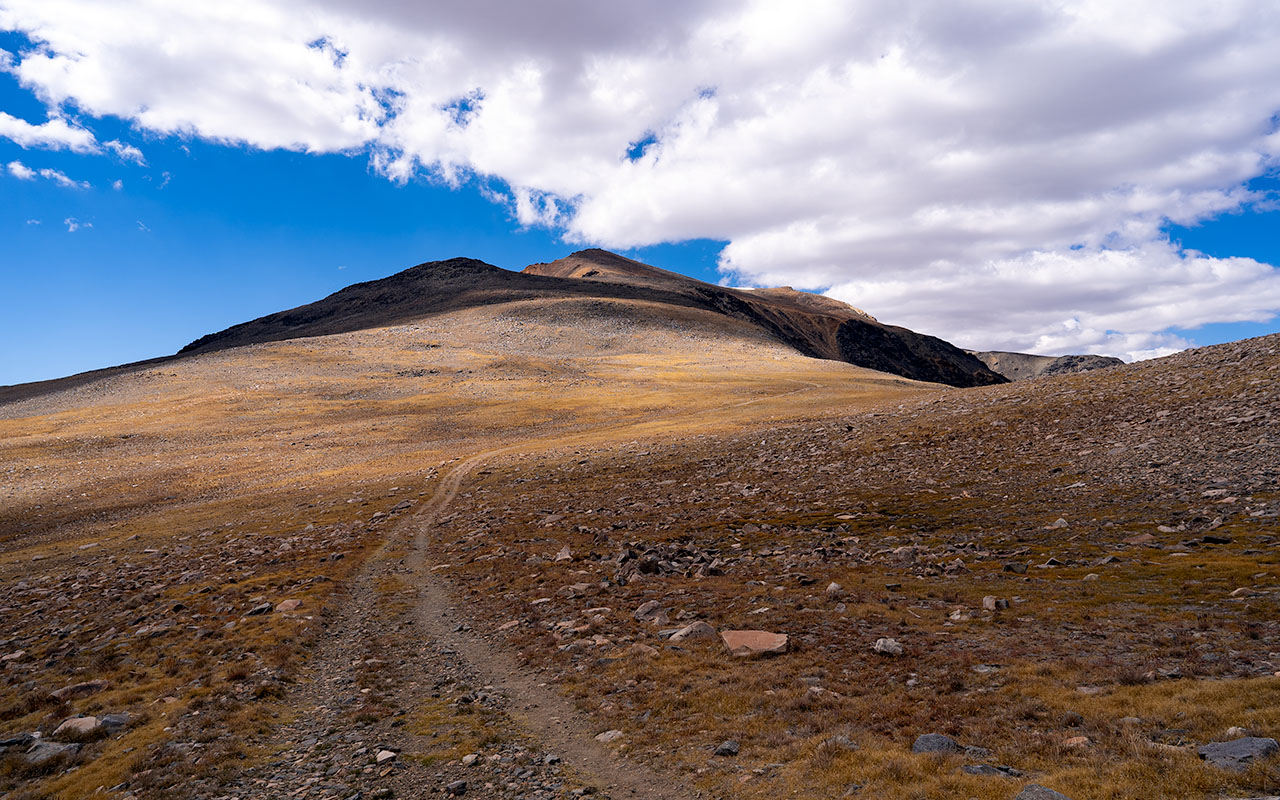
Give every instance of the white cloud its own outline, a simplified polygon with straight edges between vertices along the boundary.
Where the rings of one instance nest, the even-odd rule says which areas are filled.
[[[38,225],[42,224],[40,219],[29,219],[25,221],[27,225]]]
[[[142,222],[137,220],[136,223],[138,230],[142,232],[147,233],[151,232],[151,229]]]
[[[424,173],[454,186],[479,175],[484,194],[508,206],[517,224],[551,226],[571,241],[623,248],[701,236],[729,240],[721,261],[730,282],[827,288],[878,316],[982,348],[1082,349],[1140,355],[1184,344],[1162,332],[1170,326],[1262,318],[1280,308],[1277,270],[1245,259],[1212,259],[1176,250],[1160,232],[1167,221],[1190,224],[1271,199],[1245,190],[1246,181],[1279,167],[1280,5],[1252,0],[1162,2],[919,0],[877,4],[822,0],[785,6],[769,0],[607,4],[586,0],[517,4],[485,0],[460,5],[371,0],[357,11],[337,0],[230,0],[212,5],[126,0],[106,6],[79,0],[4,0],[0,27],[25,31],[40,46],[9,59],[7,69],[59,113],[120,116],[147,131],[317,152],[367,150],[377,171],[400,182]],[[106,144],[124,160],[142,160]]]
[[[34,180],[37,175],[36,171],[29,168],[19,161],[10,161],[7,167],[8,171],[15,177],[22,180]]]
[[[131,162],[140,166],[145,166],[146,162],[145,157],[139,149],[131,145],[115,140],[111,140],[103,143],[103,147],[116,154],[122,161]]]
[[[111,185],[113,190],[117,191],[121,191],[123,187],[123,183],[121,179],[116,179]]]
[[[69,177],[64,173],[58,170],[50,168],[43,168],[37,171],[41,177],[53,181],[59,185],[66,188],[87,189],[91,185],[86,181],[77,181]]]
[[[96,152],[98,148],[95,137],[90,131],[70,124],[62,118],[54,117],[41,124],[33,124],[0,110],[0,137],[9,139],[24,148],[68,149],[77,152]]]
[[[73,233],[83,228],[92,228],[93,224],[90,222],[82,222],[73,217],[69,217],[63,220],[69,232]]]

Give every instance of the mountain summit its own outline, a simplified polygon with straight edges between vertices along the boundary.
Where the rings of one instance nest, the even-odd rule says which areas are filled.
[[[540,298],[594,298],[655,303],[662,306],[704,309],[754,326],[807,356],[842,361],[912,379],[961,387],[1004,383],[1006,379],[966,352],[938,338],[881,323],[863,311],[833,299],[784,288],[757,290],[733,289],[710,284],[599,249],[587,249],[553,262],[530,265],[521,272],[510,271],[465,257],[421,264],[383,279],[353,285],[316,302],[249,321],[203,337],[181,349],[180,354],[198,353],[257,343],[346,332],[395,324],[423,316],[472,307]]]

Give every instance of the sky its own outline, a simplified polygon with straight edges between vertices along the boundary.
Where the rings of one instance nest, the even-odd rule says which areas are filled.
[[[1280,13],[1275,2],[1133,2],[961,0],[775,3],[690,0],[628,4],[557,0],[542,3],[276,0],[179,3],[172,0],[0,0],[0,384],[37,380],[170,353],[206,333],[426,261],[469,255],[513,270],[595,245],[713,282],[737,286],[787,285],[844,299],[881,319],[979,349],[1110,354],[1133,360],[1280,330]]]

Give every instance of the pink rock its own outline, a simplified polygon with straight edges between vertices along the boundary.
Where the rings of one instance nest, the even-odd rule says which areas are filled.
[[[301,606],[301,601],[296,599],[288,599],[281,602],[275,607],[275,611],[280,612],[289,612],[295,610]]]
[[[731,653],[736,656],[748,656],[767,655],[781,653],[787,650],[789,642],[788,635],[756,630],[726,630],[720,632],[720,636]]]

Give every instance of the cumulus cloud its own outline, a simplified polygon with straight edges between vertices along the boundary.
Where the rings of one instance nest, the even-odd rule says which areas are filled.
[[[312,152],[365,151],[377,171],[396,182],[424,175],[455,186],[473,179],[521,225],[554,227],[569,241],[622,248],[700,237],[728,240],[720,261],[728,281],[827,289],[890,322],[908,324],[969,346],[1150,355],[1186,344],[1162,331],[1212,322],[1266,318],[1280,308],[1280,276],[1271,265],[1179,251],[1161,232],[1169,223],[1190,224],[1275,200],[1246,188],[1249,180],[1279,167],[1280,5],[1252,0],[1134,2],[953,0],[852,3],[824,0],[789,6],[766,0],[606,4],[585,0],[513,5],[495,0],[450,5],[371,0],[357,12],[338,0],[231,0],[218,4],[90,3],[79,0],[3,0],[0,27],[24,32],[37,46],[8,58],[6,68],[58,114],[117,115],[150,132]]]
[[[21,180],[34,180],[37,175],[36,171],[28,167],[19,161],[10,161],[7,168],[11,175]]]
[[[140,166],[146,166],[146,161],[144,155],[137,147],[115,140],[103,142],[103,147],[112,152],[123,161],[131,162]]]
[[[24,148],[67,149],[76,152],[96,152],[98,148],[96,140],[92,132],[71,124],[58,116],[40,124],[33,124],[0,110],[0,137],[7,138]]]

